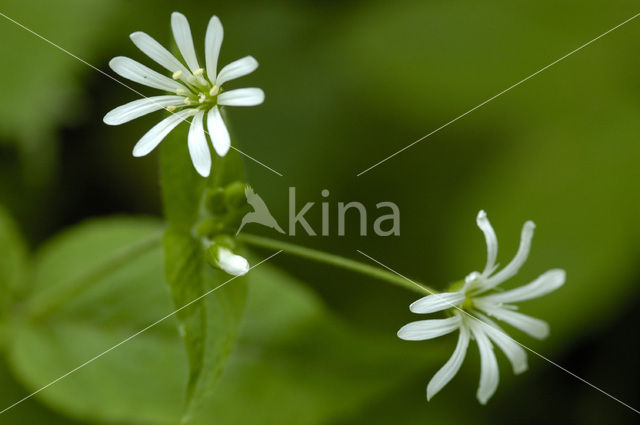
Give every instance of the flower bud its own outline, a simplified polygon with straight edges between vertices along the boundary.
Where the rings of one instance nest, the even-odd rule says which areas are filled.
[[[225,194],[226,202],[230,210],[236,210],[240,209],[246,205],[247,203],[245,192],[246,184],[240,181],[236,181],[226,186],[225,190]]]
[[[228,249],[216,244],[212,244],[207,250],[206,256],[207,260],[211,265],[220,269],[233,276],[240,276],[246,274],[250,268],[248,261],[243,257],[235,254]]]
[[[218,188],[208,190],[205,196],[205,206],[210,213],[215,216],[226,214],[227,210],[225,203],[225,194],[224,189]]]

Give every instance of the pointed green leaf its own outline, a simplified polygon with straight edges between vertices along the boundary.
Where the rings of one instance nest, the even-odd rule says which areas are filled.
[[[35,396],[61,412],[79,419],[113,423],[176,424],[181,414],[187,376],[186,361],[174,319],[170,317],[92,361],[96,357],[169,314],[172,308],[161,265],[163,260],[160,238],[162,227],[156,220],[146,219],[118,218],[95,220],[82,224],[54,238],[37,252],[31,298],[19,315],[13,315],[8,328],[8,360],[12,370],[29,392],[35,391],[82,365],[88,363]]]
[[[237,152],[231,150],[224,159],[215,158],[211,175],[207,180],[196,173],[188,153],[185,130],[189,126],[183,125],[162,143],[162,182],[165,213],[169,223],[164,240],[166,274],[175,308],[181,308],[208,292],[213,291],[201,300],[181,310],[177,315],[188,355],[190,370],[184,421],[188,423],[209,397],[235,343],[246,296],[246,280],[242,277],[234,278],[220,271],[214,270],[205,261],[202,243],[193,233],[201,213],[203,193],[208,188],[215,188],[233,181],[242,180],[242,170]]]

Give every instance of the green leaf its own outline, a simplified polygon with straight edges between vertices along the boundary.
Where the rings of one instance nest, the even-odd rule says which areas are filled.
[[[427,365],[442,361],[449,353],[450,348],[445,344],[434,344],[427,353],[416,346],[399,340],[394,333],[376,334],[359,330],[347,325],[327,309],[319,298],[296,279],[266,262],[248,273],[251,282],[248,300],[237,348],[224,371],[214,394],[199,418],[208,423],[237,424],[252,423],[259,416],[261,425],[293,423],[303,425],[329,423],[341,417],[347,417],[415,375]]]
[[[8,312],[12,298],[15,298],[26,276],[27,256],[27,252],[25,244],[17,227],[7,211],[0,205],[0,304],[0,317],[3,317]]]
[[[232,150],[224,159],[215,158],[211,176],[207,179],[201,177],[195,171],[188,154],[185,131],[175,131],[162,145],[162,182],[165,211],[169,224],[164,240],[166,274],[175,308],[180,308],[231,279],[229,275],[211,268],[205,260],[202,243],[192,232],[200,215],[204,190],[208,188],[215,188],[243,178],[238,154]],[[190,370],[185,411],[183,421],[188,424],[197,412],[207,401],[234,346],[246,297],[246,278],[238,277],[220,289],[216,290],[202,300],[180,311],[177,315],[188,355]]]
[[[47,243],[37,254],[32,299],[22,315],[13,317],[9,329],[8,360],[14,373],[30,391],[36,391],[165,316],[171,311],[171,305],[161,266],[163,255],[160,244],[161,227],[155,219],[116,218],[92,221],[78,226]],[[169,318],[57,382],[36,396],[58,410],[74,417],[102,422],[153,424],[174,424],[179,420],[187,377],[186,360],[174,320]],[[52,297],[52,302],[44,303],[42,297]]]
[[[397,339],[393,333],[381,335],[365,333],[346,325],[327,309],[319,298],[294,278],[266,263],[251,271],[249,275],[253,281],[240,331],[240,340],[213,393],[208,390],[200,408],[190,412],[193,424],[228,423],[250,423],[259,414],[262,424],[319,424],[350,415],[387,393],[428,364],[440,361],[450,351],[446,344],[435,344],[427,353]],[[30,391],[35,391],[166,316],[173,310],[162,274],[163,255],[159,245],[152,246],[116,265],[108,257],[118,257],[119,252],[130,252],[161,229],[155,221],[111,218],[84,224],[56,238],[39,252],[36,267],[38,276],[33,295],[37,297],[44,287],[62,287],[61,293],[67,293],[72,282],[82,282],[91,268],[101,268],[105,261],[112,264],[112,272],[100,274],[91,285],[85,285],[64,303],[36,319],[28,317],[12,321],[8,358],[12,371]],[[183,414],[185,386],[188,378],[187,361],[174,318],[169,318],[60,380],[36,396],[60,412],[79,419],[101,422],[147,424],[176,424]],[[236,307],[216,297],[214,292],[202,300],[213,300],[221,313],[206,324],[209,338],[202,345],[222,351],[231,349],[215,330],[225,332],[238,318],[222,311]],[[213,356],[204,360],[202,373],[211,378],[221,360]],[[195,399],[204,392],[204,388],[196,388]],[[20,404],[11,411],[19,412]],[[208,305],[207,313],[215,310]]]
[[[2,425],[18,425],[38,423],[45,423],[49,425],[75,425],[79,422],[71,421],[69,418],[53,412],[41,404],[35,399],[29,399],[22,403],[19,408],[11,409],[2,414]],[[8,406],[23,398],[29,394],[15,379],[11,374],[7,364],[4,361],[0,363],[0,381],[2,384],[0,387],[0,407],[3,409]]]

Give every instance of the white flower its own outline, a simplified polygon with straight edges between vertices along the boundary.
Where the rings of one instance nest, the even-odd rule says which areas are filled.
[[[217,16],[210,18],[205,38],[205,68],[201,68],[196,55],[188,21],[184,15],[174,11],[171,17],[173,35],[186,66],[153,38],[143,32],[131,33],[130,38],[141,51],[167,70],[171,77],[161,74],[127,57],[114,57],[109,64],[115,73],[132,81],[168,92],[173,94],[139,99],[116,108],[105,115],[104,122],[110,125],[118,125],[164,108],[172,114],[161,121],[147,132],[134,147],[133,155],[139,157],[150,153],[180,122],[192,118],[188,135],[188,147],[194,166],[199,174],[205,177],[209,176],[212,162],[204,127],[205,115],[207,127],[213,147],[219,156],[224,156],[230,148],[230,137],[220,112],[220,106],[253,106],[263,103],[264,93],[260,88],[243,88],[225,91],[222,87],[225,83],[253,72],[258,66],[258,62],[249,55],[224,66],[217,74],[217,63],[223,37],[223,28]]]
[[[249,262],[244,257],[235,254],[228,248],[215,242],[206,240],[204,242],[207,247],[206,252],[206,261],[212,266],[220,269],[231,275],[237,276],[241,276],[247,273],[250,269]]]
[[[422,314],[447,311],[449,317],[412,322],[402,327],[398,332],[398,337],[405,340],[424,340],[459,331],[457,345],[451,357],[430,381],[427,387],[427,399],[431,399],[440,390],[456,375],[465,357],[470,339],[475,339],[478,346],[481,360],[481,373],[477,397],[482,404],[486,403],[496,390],[499,382],[499,372],[496,357],[493,351],[493,343],[502,350],[512,365],[514,373],[518,374],[527,370],[527,359],[525,350],[501,329],[490,317],[498,319],[538,339],[548,337],[549,329],[547,322],[517,312],[514,303],[540,297],[560,287],[565,281],[565,271],[558,269],[549,270],[527,285],[504,291],[498,291],[497,286],[515,275],[527,259],[535,225],[529,220],[523,226],[520,244],[517,254],[508,265],[498,272],[496,261],[498,246],[496,235],[484,211],[480,211],[477,217],[477,224],[485,235],[488,254],[487,263],[482,273],[474,272],[468,275],[463,282],[457,283],[447,292],[425,296],[410,305],[411,312]]]
[[[248,261],[243,257],[232,253],[232,252],[225,248],[219,247],[217,253],[217,265],[224,271],[229,274],[236,276],[240,276],[245,274],[249,271],[250,267]]]

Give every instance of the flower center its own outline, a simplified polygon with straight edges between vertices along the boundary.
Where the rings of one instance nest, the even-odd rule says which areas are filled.
[[[474,304],[472,299],[466,290],[465,293],[465,298],[462,303],[457,306],[464,310],[469,310],[473,308]],[[447,292],[457,292],[462,290],[466,284],[464,280],[460,280],[452,283],[448,286]]]
[[[184,97],[184,102],[185,106],[197,107],[198,109],[208,110],[217,105],[217,97],[222,91],[221,87],[210,82],[204,77],[204,69],[200,68],[187,78],[181,81],[187,88],[186,90],[181,88],[176,90],[176,94]],[[183,71],[175,71],[171,77],[175,80],[180,80],[183,76]]]
[[[465,299],[461,305],[459,306],[464,310],[469,310],[473,309],[474,305],[473,301],[471,297],[465,294]]]

